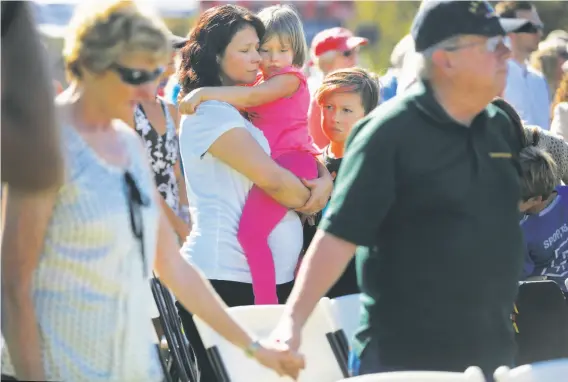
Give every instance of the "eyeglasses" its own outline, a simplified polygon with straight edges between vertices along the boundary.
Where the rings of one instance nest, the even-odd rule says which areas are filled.
[[[126,194],[130,215],[131,227],[133,234],[140,244],[140,248],[143,270],[143,277],[148,277],[146,256],[145,251],[142,212],[141,208],[149,205],[148,199],[143,196],[138,188],[134,179],[128,171],[124,173],[124,177],[126,188]]]
[[[455,51],[479,45],[485,44],[486,51],[490,53],[495,53],[501,44],[505,46],[506,48],[510,49],[510,41],[509,37],[505,36],[494,36],[489,38],[485,41],[481,41],[468,43],[461,45],[446,47],[441,48],[447,51]]]
[[[122,82],[134,86],[138,86],[154,81],[160,77],[163,73],[165,69],[164,67],[160,67],[153,71],[129,68],[115,63],[109,68],[116,72],[120,77]]]

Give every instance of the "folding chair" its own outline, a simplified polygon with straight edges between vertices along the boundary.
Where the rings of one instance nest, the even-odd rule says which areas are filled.
[[[517,367],[511,370],[507,367],[502,367],[496,370],[494,376],[495,382],[558,382],[568,380],[568,359],[562,359],[553,361],[541,362]]]
[[[347,370],[342,367],[342,361],[338,346],[332,334],[333,326],[327,315],[318,305],[308,320],[302,333],[302,343],[300,351],[306,358],[306,369],[300,373],[299,382],[334,382],[348,376]],[[194,320],[214,369],[220,382],[248,382],[253,381],[272,382],[289,381],[289,379],[281,378],[274,372],[264,367],[254,360],[248,359],[243,352],[222,338],[208,326],[198,317],[194,315]],[[277,325],[284,311],[284,305],[258,305],[254,306],[244,306],[229,308],[229,312],[234,319],[260,338],[266,338]]]
[[[521,365],[561,358],[568,358],[568,307],[560,287],[553,281],[536,281],[532,282],[524,282],[520,284],[514,312],[515,320],[516,338],[518,349],[516,364]]]
[[[159,313],[159,319],[165,334],[170,354],[171,365],[162,364],[167,370],[166,374],[172,382],[199,382],[199,374],[195,362],[192,362],[195,358],[190,346],[182,332],[180,323],[174,305],[171,294],[167,288],[163,286],[157,278],[153,277],[150,282],[152,292],[157,309]]]
[[[479,367],[471,366],[464,373],[435,371],[410,371],[394,372],[380,373],[350,378],[337,382],[486,382],[484,375]]]
[[[333,321],[337,326],[334,333],[345,355],[346,363],[348,358],[354,336],[359,327],[361,311],[361,294],[354,294],[331,299],[322,299],[319,304],[329,304],[328,307],[330,313]]]

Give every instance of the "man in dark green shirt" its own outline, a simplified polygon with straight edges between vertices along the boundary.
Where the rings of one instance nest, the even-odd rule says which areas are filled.
[[[363,294],[364,313],[354,347],[361,361],[359,374],[397,370],[434,370],[463,371],[470,366],[480,366],[488,376],[499,366],[513,364],[514,344],[510,318],[522,265],[523,251],[518,208],[520,193],[516,157],[521,148],[509,119],[501,110],[488,103],[504,89],[509,52],[504,37],[505,33],[525,25],[523,21],[498,19],[485,1],[437,1],[431,0],[423,3],[414,21],[412,34],[424,64],[420,73],[421,80],[405,94],[386,103],[360,122],[352,132],[330,205],[302,265],[296,285],[288,301],[287,311],[275,333],[295,348],[299,345],[299,333],[315,304],[340,274],[356,249],[358,277]]]

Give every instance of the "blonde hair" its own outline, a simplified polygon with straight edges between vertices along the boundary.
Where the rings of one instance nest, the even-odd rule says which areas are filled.
[[[332,72],[325,76],[321,85],[315,94],[315,98],[320,105],[324,102],[325,98],[331,93],[337,92],[356,93],[360,95],[363,107],[366,115],[372,111],[379,103],[379,83],[377,75],[360,68],[350,68],[348,69],[340,69]]]
[[[566,43],[552,41],[552,44],[550,41],[540,44],[539,49],[530,56],[530,65],[542,73],[547,82],[550,98],[554,97],[557,88],[561,79],[558,74],[558,64],[561,54],[567,50]]]
[[[157,60],[168,60],[172,49],[169,40],[169,31],[163,22],[148,9],[144,8],[137,2],[129,0],[99,1],[85,2],[77,6],[65,38],[63,54],[66,72],[70,80],[81,78],[81,69],[85,69],[95,73],[101,73],[110,68],[124,54],[135,52],[148,52]]]
[[[257,15],[264,25],[266,30],[263,40],[264,42],[276,36],[283,44],[283,39],[288,39],[292,48],[294,56],[292,64],[296,67],[301,68],[304,64],[306,60],[308,49],[302,23],[299,16],[293,8],[287,5],[276,5],[262,9]]]

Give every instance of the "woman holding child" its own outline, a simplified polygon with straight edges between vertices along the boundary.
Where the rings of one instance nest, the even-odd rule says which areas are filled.
[[[191,233],[181,251],[184,257],[199,267],[228,306],[284,302],[292,288],[294,272],[302,246],[302,224],[296,210],[310,214],[321,210],[329,198],[332,187],[332,178],[322,164],[317,161],[307,131],[307,111],[309,100],[305,79],[300,71],[305,55],[305,41],[299,18],[291,8],[278,6],[266,9],[257,17],[243,7],[224,5],[207,10],[202,14],[182,51],[182,62],[178,73],[185,98],[180,104],[180,111],[194,113],[182,118],[180,137],[181,152],[193,225]],[[203,380],[215,381],[190,313],[179,304],[179,312],[186,334],[191,341],[202,370]],[[237,108],[244,109],[254,116],[253,123],[243,116]],[[250,214],[245,223],[245,209]],[[253,237],[258,230],[258,240]],[[247,245],[246,240],[256,240]]]

